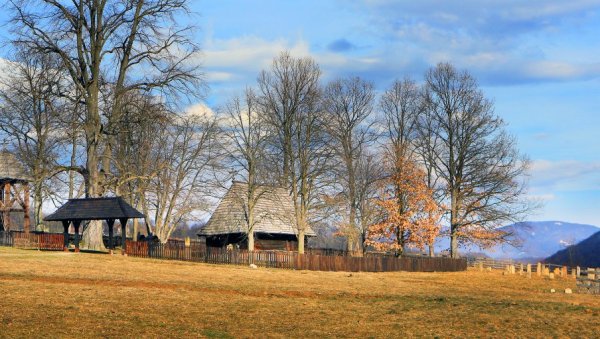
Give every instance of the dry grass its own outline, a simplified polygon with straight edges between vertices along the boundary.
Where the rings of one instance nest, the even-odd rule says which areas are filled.
[[[27,251],[0,247],[0,337],[205,337],[214,338],[247,337],[460,337],[470,336],[481,337],[597,337],[600,332],[600,297],[574,294],[550,293],[551,287],[560,292],[567,288],[575,289],[574,280],[527,279],[520,276],[504,276],[499,272],[423,273],[348,273],[292,271],[198,264],[95,254]]]

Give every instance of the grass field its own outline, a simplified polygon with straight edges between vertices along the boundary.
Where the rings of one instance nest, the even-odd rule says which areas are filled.
[[[574,280],[549,280],[535,277],[531,280],[521,276],[504,276],[499,272],[419,273],[355,273],[290,271],[163,261],[97,254],[28,251],[0,247],[0,337],[130,337],[203,337],[214,338],[247,337],[356,337],[360,338],[421,337],[570,337],[598,337],[600,333],[600,296],[564,294],[564,288],[576,289]],[[553,287],[558,293],[549,293]]]

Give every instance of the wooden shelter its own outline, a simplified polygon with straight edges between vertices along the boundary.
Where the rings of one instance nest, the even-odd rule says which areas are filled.
[[[255,250],[297,250],[298,244],[298,234],[294,208],[292,199],[285,188],[268,186],[260,186],[256,191],[256,205],[254,209],[255,223],[253,230],[255,234]],[[205,226],[199,231],[198,236],[206,238],[206,244],[210,247],[224,247],[231,245],[241,248],[247,248],[247,236],[248,232],[246,220],[247,198],[248,184],[241,182],[233,182],[231,187],[223,198]],[[308,228],[305,233],[306,237],[317,236],[312,229]]]
[[[16,212],[23,213],[23,229],[25,233],[29,233],[31,226],[29,211],[30,207],[30,195],[28,182],[32,180],[20,162],[16,158],[13,154],[3,149],[0,153],[0,232],[5,231],[10,231],[12,227],[11,222],[11,213]]]
[[[75,251],[79,252],[79,229],[82,221],[99,220],[106,220],[109,232],[109,249],[114,251],[113,230],[115,220],[119,220],[121,227],[121,236],[123,255],[126,251],[126,226],[128,219],[137,218],[144,218],[145,216],[120,197],[103,197],[98,198],[70,199],[55,212],[43,219],[46,221],[61,221],[63,225],[65,240],[64,249],[68,250],[68,228],[71,223],[75,230]]]

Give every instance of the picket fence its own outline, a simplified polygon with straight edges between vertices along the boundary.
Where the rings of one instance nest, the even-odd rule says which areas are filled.
[[[44,250],[63,250],[64,246],[64,238],[63,234],[43,233],[8,232],[0,232],[0,246],[8,246],[18,248],[26,248]]]
[[[322,271],[373,272],[405,271],[422,272],[431,272],[436,271],[441,272],[464,271],[467,267],[466,259],[457,259],[442,257],[402,257],[398,258],[391,256],[371,256],[359,257],[336,255],[323,255],[307,253],[303,254],[287,251],[261,251],[231,250],[207,247],[203,243],[190,241],[187,245],[183,242],[170,241],[164,244],[156,242],[136,242],[128,240],[126,244],[127,254],[135,257],[191,261],[215,264],[248,265],[253,264],[260,267]]]

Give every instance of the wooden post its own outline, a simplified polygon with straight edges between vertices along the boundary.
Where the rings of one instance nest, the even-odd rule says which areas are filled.
[[[113,254],[114,246],[114,237],[113,233],[114,229],[114,224],[115,220],[113,219],[107,219],[108,230],[109,234],[109,239],[108,246],[110,254]]]
[[[121,218],[123,219],[119,219],[121,226],[121,234],[122,238],[121,242],[122,248],[122,255],[126,255],[126,232],[127,218]]]
[[[27,182],[23,183],[24,187],[24,202],[23,206],[24,210],[24,230],[25,234],[29,234],[31,226],[30,219],[29,211],[30,207],[30,195],[29,186]]]
[[[69,235],[68,231],[70,222],[68,221],[62,221],[63,228],[64,230],[63,234],[64,238],[64,246],[63,250],[66,251],[68,251],[69,241]]]
[[[75,251],[76,253],[80,252],[79,243],[80,240],[79,235],[79,228],[81,221],[79,220],[75,220],[74,222],[73,220],[74,231],[75,229],[74,237]]]

